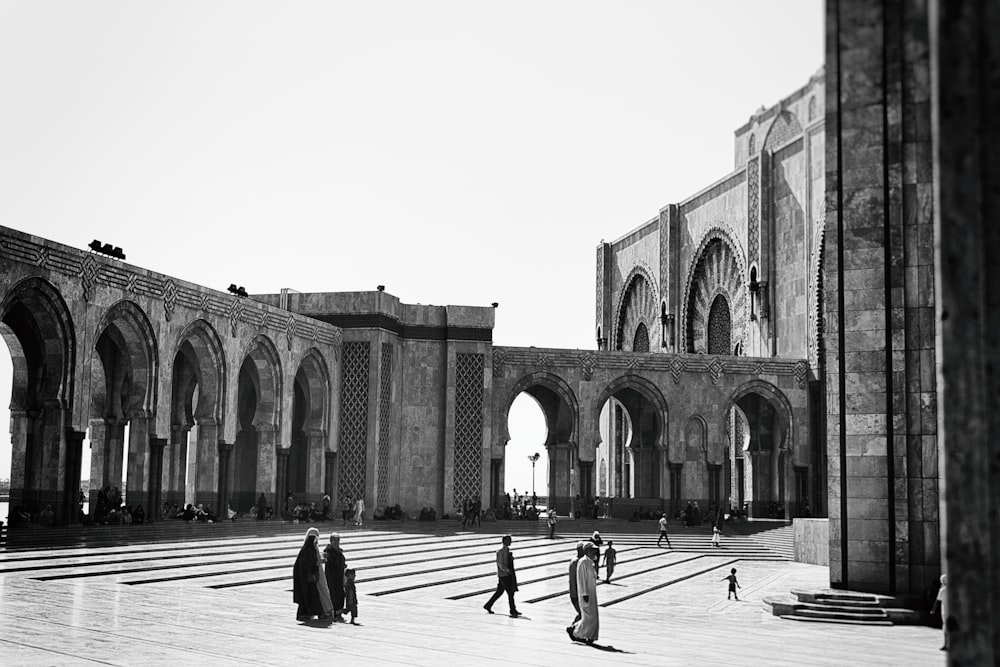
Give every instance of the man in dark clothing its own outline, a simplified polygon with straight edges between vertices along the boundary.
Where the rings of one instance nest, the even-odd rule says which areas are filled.
[[[484,607],[487,612],[493,614],[492,605],[505,591],[508,597],[511,617],[516,618],[520,615],[515,606],[514,596],[517,586],[513,560],[513,556],[509,549],[512,539],[510,535],[504,535],[502,539],[502,546],[496,553],[498,580],[498,585],[496,590]]]
[[[342,614],[345,606],[345,595],[344,576],[346,568],[346,557],[340,546],[340,535],[334,532],[330,537],[330,543],[325,549],[326,563],[325,574],[330,592],[333,605],[334,618],[336,622],[343,622]]]

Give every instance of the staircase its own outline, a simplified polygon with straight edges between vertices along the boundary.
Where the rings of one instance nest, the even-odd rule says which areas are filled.
[[[904,607],[900,599],[882,595],[831,590],[809,591],[793,590],[790,594],[765,597],[763,601],[764,607],[780,618],[799,621],[870,625],[902,625],[921,624],[923,620],[920,612]]]

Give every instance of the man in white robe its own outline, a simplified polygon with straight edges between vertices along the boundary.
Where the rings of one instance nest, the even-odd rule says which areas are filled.
[[[577,590],[581,616],[580,620],[568,628],[567,632],[574,641],[581,641],[589,644],[598,639],[599,627],[599,621],[598,602],[596,593],[597,575],[595,561],[598,550],[596,545],[591,542],[586,542],[584,548],[584,556],[580,558],[577,564]]]

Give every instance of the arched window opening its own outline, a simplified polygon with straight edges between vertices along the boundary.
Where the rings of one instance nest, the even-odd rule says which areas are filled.
[[[724,296],[720,294],[715,298],[709,311],[708,332],[708,353],[728,355],[732,349],[732,331],[731,316],[728,304]]]
[[[549,460],[546,444],[549,436],[544,413],[540,402],[527,392],[522,392],[514,399],[508,412],[508,430],[510,437],[505,449],[503,493],[510,495],[512,505],[515,501],[515,493],[519,496],[527,496],[529,506],[533,492],[537,498],[539,506],[547,505],[548,493]],[[536,453],[540,455],[533,463],[532,459]],[[506,504],[506,496],[500,501]]]
[[[644,323],[639,323],[637,327],[633,338],[632,351],[637,352],[650,352],[649,341],[649,336],[647,328]]]

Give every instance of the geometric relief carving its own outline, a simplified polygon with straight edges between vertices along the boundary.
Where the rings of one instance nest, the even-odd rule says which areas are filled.
[[[679,384],[686,366],[685,362],[678,357],[675,357],[670,364],[669,371],[675,384]]]
[[[732,354],[735,345],[742,343],[746,335],[747,309],[746,305],[747,293],[742,266],[742,256],[736,251],[723,231],[717,227],[704,237],[701,251],[696,257],[688,278],[685,318],[685,350],[690,353],[709,353],[709,327],[712,308],[716,307],[716,326],[724,325],[728,319],[729,334],[727,343],[724,335],[717,331],[716,344],[728,344],[725,352],[718,350],[716,354]],[[724,296],[724,303],[716,304],[716,297]]]
[[[234,297],[230,305],[228,316],[230,324],[232,336],[236,337],[239,322],[241,318],[243,310],[243,303],[242,299],[238,297]]]
[[[176,305],[178,292],[175,282],[168,277],[163,283],[162,287],[163,303],[166,320],[170,320]]]
[[[612,349],[624,351],[649,351],[649,344],[652,334],[659,331],[654,323],[658,321],[656,317],[659,307],[655,284],[651,282],[649,271],[644,266],[638,266],[632,270],[619,304],[614,340],[612,342]],[[633,345],[637,342],[646,347],[642,350],[634,350]],[[645,335],[636,336],[641,325]]]
[[[457,354],[456,359],[456,372],[454,482],[454,507],[460,507],[467,498],[480,499],[481,487],[483,425],[483,376],[484,360],[482,354]]]
[[[713,385],[718,385],[725,368],[724,364],[719,359],[715,358],[709,363],[708,368]]]
[[[80,275],[85,300],[89,301],[93,293],[93,288],[97,281],[98,273],[98,266],[97,262],[91,254],[85,255],[81,264]]]
[[[503,377],[505,359],[506,356],[504,351],[500,349],[493,349],[492,367],[493,377]]]
[[[731,317],[728,305],[724,296],[720,294],[715,297],[710,310],[708,322],[708,354],[717,354],[726,355],[731,354],[732,349],[731,340],[732,336]]]
[[[388,504],[389,471],[391,426],[390,418],[391,404],[392,344],[383,343],[381,354],[380,387],[379,404],[379,417],[380,423],[378,436],[379,440],[377,456],[377,495],[376,506],[385,508]]]
[[[350,342],[343,345],[343,375],[341,397],[341,430],[338,456],[340,463],[338,480],[341,494],[356,497],[363,497],[365,490],[365,476],[367,445],[369,359],[370,351],[368,342]]]
[[[760,236],[759,213],[759,160],[755,158],[749,162],[747,167],[748,207],[748,261],[751,266],[759,263],[759,240]]]

